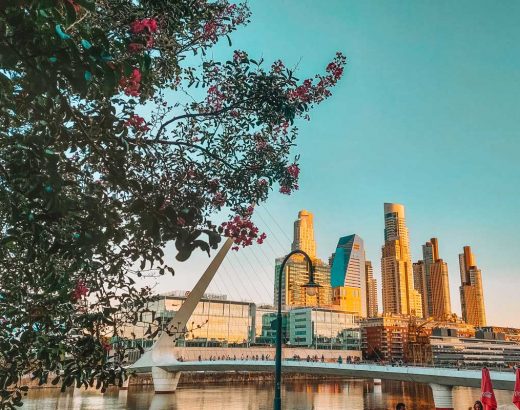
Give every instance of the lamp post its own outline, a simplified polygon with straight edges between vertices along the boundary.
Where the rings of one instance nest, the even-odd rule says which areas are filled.
[[[275,387],[274,410],[281,410],[281,383],[282,349],[282,274],[284,270],[286,262],[295,254],[300,254],[304,256],[307,262],[309,269],[309,282],[304,286],[308,295],[312,296],[316,295],[317,290],[320,286],[314,282],[314,268],[311,260],[307,253],[301,250],[294,250],[285,257],[281,265],[278,280],[278,295],[276,339],[275,370]]]

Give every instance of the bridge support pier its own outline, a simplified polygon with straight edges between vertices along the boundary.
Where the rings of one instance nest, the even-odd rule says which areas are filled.
[[[127,376],[126,378],[123,382],[123,384],[120,388],[120,390],[128,390],[129,386],[130,378],[132,376],[128,375]]]
[[[171,372],[163,369],[159,367],[152,367],[152,376],[155,394],[162,394],[173,393],[175,392],[181,375],[180,371],[175,372]]]
[[[453,396],[452,392],[453,388],[452,386],[441,385],[433,383],[429,383],[432,390],[434,400],[435,408],[437,410],[454,410],[453,400]]]

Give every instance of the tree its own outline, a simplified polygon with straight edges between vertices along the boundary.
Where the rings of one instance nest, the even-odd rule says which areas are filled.
[[[308,110],[330,96],[330,89],[341,78],[346,57],[338,53],[323,73],[301,81],[279,60],[269,65],[251,58],[245,51],[235,50],[227,62],[209,59],[207,51],[223,38],[231,42],[229,35],[251,18],[247,5],[216,1],[192,0],[13,0],[0,4],[0,302],[0,407],[18,405],[26,388],[20,385],[20,376],[29,373],[45,384],[51,372],[58,375],[53,384],[102,387],[123,382],[124,372],[120,361],[107,356],[109,337],[117,334],[122,324],[136,322],[151,296],[149,288],[137,289],[135,276],[174,273],[164,261],[163,248],[168,241],[175,241],[178,261],[185,261],[197,247],[208,253],[217,248],[222,235],[234,238],[236,248],[265,240],[252,221],[253,205],[263,203],[273,188],[286,195],[298,188],[298,157],[289,158],[298,133],[294,120],[308,117]],[[229,212],[230,219],[219,226],[212,220],[221,211]]]

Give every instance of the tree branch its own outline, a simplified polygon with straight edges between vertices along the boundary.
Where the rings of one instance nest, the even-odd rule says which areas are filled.
[[[179,120],[188,118],[205,117],[217,116],[219,115],[238,108],[243,104],[252,100],[253,99],[249,99],[241,102],[221,109],[216,111],[199,113],[189,113],[180,115],[172,118],[162,123],[155,137],[155,140],[158,141],[162,133],[167,126],[174,122]]]

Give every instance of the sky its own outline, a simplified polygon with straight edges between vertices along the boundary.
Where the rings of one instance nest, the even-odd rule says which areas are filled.
[[[520,271],[518,257],[520,250],[519,139],[520,99],[520,2],[504,0],[500,2],[459,0],[411,1],[344,0],[320,2],[309,0],[253,0],[249,2],[252,12],[251,24],[234,32],[232,49],[226,43],[215,48],[214,58],[229,58],[235,48],[245,50],[254,58],[262,57],[269,63],[279,58],[289,66],[297,66],[300,79],[322,71],[338,50],[349,58],[345,74],[330,98],[311,112],[311,121],[301,123],[298,145],[293,154],[301,154],[300,190],[289,197],[273,192],[266,205],[259,208],[254,220],[269,236],[266,244],[229,255],[208,291],[228,294],[230,298],[272,302],[274,259],[290,250],[293,223],[300,208],[314,212],[318,256],[327,261],[340,236],[356,233],[364,239],[367,257],[373,262],[375,275],[381,287],[380,262],[384,223],[383,202],[397,202],[405,205],[413,262],[422,258],[421,245],[432,237],[439,238],[440,256],[448,263],[451,293],[452,310],[460,314],[458,255],[465,244],[471,246],[482,271],[488,324],[520,327]],[[175,276],[162,278],[154,285],[157,291],[191,289],[209,262],[207,255],[197,253],[186,263],[174,262],[174,247],[167,247],[167,255],[176,270]]]

